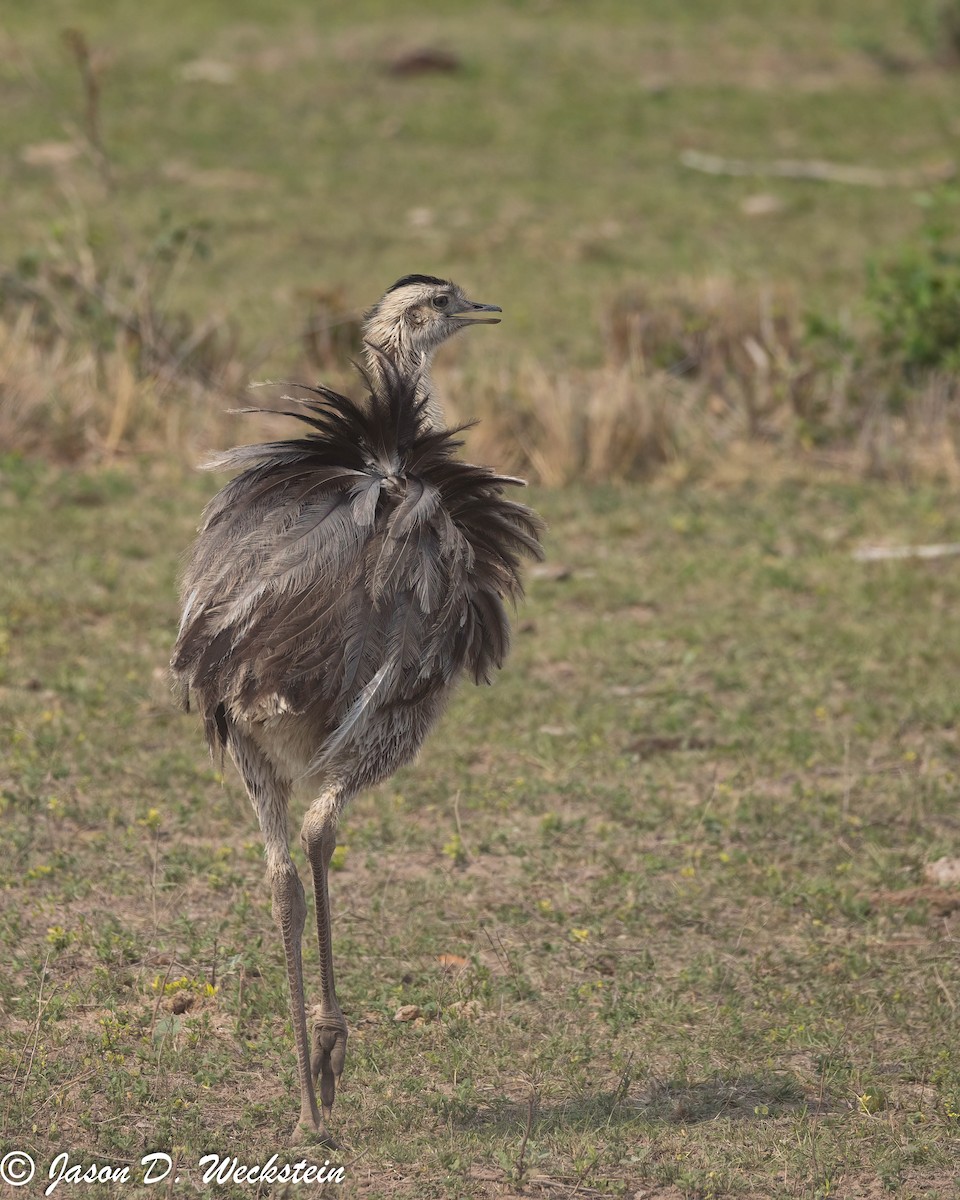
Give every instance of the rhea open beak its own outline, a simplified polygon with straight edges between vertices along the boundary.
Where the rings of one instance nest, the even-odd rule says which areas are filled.
[[[478,312],[502,312],[502,308],[498,306],[471,302],[467,302],[467,306],[457,312],[449,314],[449,318],[462,323],[477,324],[500,324],[500,318],[479,317],[472,315]]]

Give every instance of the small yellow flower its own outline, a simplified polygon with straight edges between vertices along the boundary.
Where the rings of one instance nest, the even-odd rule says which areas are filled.
[[[572,939],[579,942],[584,942],[588,940],[589,936],[589,930],[585,928],[571,928],[570,933]]]
[[[458,866],[464,866],[469,861],[459,833],[454,833],[450,839],[442,848],[442,852],[447,856]]]
[[[862,1111],[868,1114],[874,1114],[880,1111],[885,1107],[886,1099],[882,1092],[877,1089],[869,1089],[857,1097],[859,1105]]]

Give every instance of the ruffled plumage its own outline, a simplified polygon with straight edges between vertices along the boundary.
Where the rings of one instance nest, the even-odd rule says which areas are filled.
[[[521,561],[542,556],[540,517],[504,494],[524,482],[460,460],[458,431],[430,427],[424,420],[425,401],[416,399],[418,379],[401,378],[387,356],[376,352],[379,379],[365,376],[369,394],[364,405],[324,387],[306,388],[301,408],[287,414],[310,426],[304,437],[238,448],[216,456],[207,466],[242,471],[209,503],[182,583],[183,615],[171,666],[185,702],[191,692],[203,716],[210,749],[225,745],[230,722],[265,723],[299,715],[312,721],[315,765],[322,768],[350,746],[359,746],[372,719],[386,708],[417,704],[467,671],[477,683],[489,681],[509,650],[510,630],[505,605],[522,597]]]

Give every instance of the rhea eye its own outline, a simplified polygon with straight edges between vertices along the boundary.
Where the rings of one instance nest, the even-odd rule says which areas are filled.
[[[449,303],[449,295],[439,295],[434,297],[432,302],[434,307],[438,309],[446,309]]]

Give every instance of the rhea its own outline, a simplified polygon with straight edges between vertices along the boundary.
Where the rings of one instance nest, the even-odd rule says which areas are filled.
[[[282,936],[299,1073],[300,1111],[292,1139],[323,1138],[344,1064],[348,1030],[335,990],[328,878],[338,819],[352,796],[388,777],[415,756],[462,674],[487,683],[507,655],[510,629],[505,604],[522,596],[521,561],[541,554],[542,523],[532,510],[506,497],[506,489],[524,482],[460,460],[458,429],[446,429],[429,373],[434,353],[450,336],[472,324],[498,324],[500,307],[472,302],[457,285],[430,275],[408,275],[393,284],[364,319],[367,397],[358,403],[323,386],[302,389],[301,408],[288,413],[310,426],[304,437],[236,448],[211,459],[208,468],[240,470],[207,507],[182,582],[182,618],[171,665],[185,708],[192,694],[212,752],[230,755],[243,781],[262,829],[273,914]],[[319,996],[308,1041],[301,953],[307,903],[289,847],[288,812],[298,796],[307,805],[299,836],[312,874],[319,952]]]

